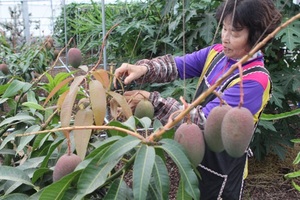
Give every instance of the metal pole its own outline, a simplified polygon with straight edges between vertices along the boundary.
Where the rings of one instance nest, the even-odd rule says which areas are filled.
[[[51,14],[51,27],[52,31],[51,29],[51,34],[55,33],[54,32],[54,15],[53,4],[52,0],[50,0]]]
[[[105,22],[106,24],[105,20],[106,22],[105,17],[105,2],[106,1],[102,0],[102,30],[103,40],[103,44],[105,41],[106,29]],[[108,69],[107,68],[107,64],[106,49],[106,45],[104,45],[103,50],[103,62],[104,70]]]
[[[65,38],[65,45],[66,49],[65,47],[66,62],[66,66],[68,66],[68,59],[67,54],[68,50],[67,45],[68,41],[67,40],[67,30],[66,15],[66,7],[65,0],[63,0],[63,5],[64,11],[63,9],[64,13],[64,24]]]
[[[27,42],[31,41],[30,40],[30,30],[29,21],[28,6],[28,0],[23,0],[22,3],[23,16],[24,24],[24,33],[26,41]]]

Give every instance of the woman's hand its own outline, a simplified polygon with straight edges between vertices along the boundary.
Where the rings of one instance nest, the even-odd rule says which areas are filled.
[[[126,91],[123,95],[127,101],[131,109],[134,110],[136,106],[142,99],[146,99],[148,100],[150,96],[150,92],[142,90],[133,90],[131,91]]]
[[[146,66],[140,65],[134,65],[126,63],[123,63],[120,67],[115,70],[114,77],[114,87],[117,88],[117,79],[121,79],[126,78],[123,80],[125,85],[126,85],[146,74],[148,69],[147,68]]]

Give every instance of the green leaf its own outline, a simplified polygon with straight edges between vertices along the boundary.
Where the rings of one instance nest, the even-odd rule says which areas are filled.
[[[161,148],[172,158],[179,170],[181,179],[182,179],[185,186],[185,191],[191,196],[195,199],[199,199],[200,195],[198,179],[189,160],[184,153],[182,148],[178,143],[171,139],[162,139],[161,141],[162,145],[156,147]]]
[[[110,129],[112,130],[106,130],[108,131],[108,135],[111,136],[120,136],[124,137],[127,136],[127,133],[121,132],[123,131],[116,130]],[[109,126],[113,126],[117,127],[132,130],[126,126],[121,122],[117,121],[112,121],[107,124]]]
[[[183,181],[181,180],[180,180],[176,196],[176,200],[177,199],[192,200],[192,198],[190,195],[189,196],[185,190],[185,186]]]
[[[91,193],[103,185],[106,181],[111,171],[116,165],[119,161],[120,157],[118,160],[112,159],[108,162],[102,163],[101,161],[99,162],[100,157],[95,157],[87,166],[82,172],[77,184],[77,194],[75,198],[73,199],[77,199],[79,200],[81,199],[86,195]]]
[[[60,136],[56,138],[51,145],[46,156],[41,165],[41,167],[47,167],[49,159],[52,155],[53,151],[63,142],[65,138],[61,136]]]
[[[168,172],[166,164],[164,162],[161,157],[156,155],[155,160],[153,171],[153,175],[154,181],[153,181],[155,185],[154,186],[159,196],[158,200],[159,199],[167,199],[169,194],[170,188],[170,181]]]
[[[33,151],[39,148],[41,148],[44,143],[48,138],[51,134],[50,131],[49,133],[39,134],[36,136],[32,146]]]
[[[150,180],[154,163],[155,159],[155,151],[153,146],[149,146],[145,144],[142,144],[140,148],[138,149],[135,161],[133,167],[133,189],[134,199],[138,200],[142,199],[146,199],[147,195],[148,187],[149,189]]]
[[[286,178],[290,179],[300,177],[300,171],[295,171],[297,172],[292,172],[285,175],[285,179]]]
[[[299,44],[300,33],[299,32],[300,26],[300,22],[299,20],[295,20],[293,23],[283,29],[277,36],[278,37],[282,36],[282,40],[289,50],[294,50]]]
[[[206,13],[208,14],[204,14],[204,17],[198,22],[200,23],[199,27],[202,27],[200,31],[199,32],[200,36],[207,42],[205,43],[209,43],[213,40],[213,36],[214,36],[212,33],[216,32],[214,31],[216,26],[216,21],[214,15],[211,13]]]
[[[267,114],[263,113],[261,116],[261,120],[275,120],[287,118],[292,116],[296,116],[300,114],[300,108],[296,109],[291,111],[278,114]]]
[[[106,152],[103,156],[101,160],[101,163],[104,163],[112,160],[117,159],[124,155],[126,153],[134,148],[141,142],[138,138],[129,135],[119,140],[112,145]]]
[[[2,149],[1,151],[0,149],[0,154],[3,155],[15,155],[16,153],[16,151],[11,149]]]
[[[26,102],[22,103],[22,105],[27,107],[35,109],[44,111],[46,109],[42,108],[44,107],[38,104],[39,103],[29,102]]]
[[[37,169],[34,173],[32,178],[32,182],[35,183],[39,178],[43,177],[44,174],[50,171],[52,171],[48,168],[41,168]]]
[[[71,173],[65,176],[58,181],[54,183],[53,183],[45,188],[43,190],[41,194],[39,199],[48,200],[58,200],[63,199],[64,194],[69,187],[72,182],[81,172],[81,170],[79,170]]]
[[[0,200],[28,200],[29,196],[25,195],[27,194],[17,193],[13,193],[15,194],[4,195],[6,196],[0,197]]]
[[[124,125],[134,131],[136,130],[136,120],[134,116],[130,116],[126,121],[122,123]]]
[[[274,126],[273,122],[269,121],[260,120],[259,123],[259,125],[263,127],[267,130],[271,130],[275,132],[277,131],[275,127]]]
[[[23,148],[36,136],[34,135],[28,135],[30,136],[25,136],[21,137],[20,142],[16,150],[18,152],[22,150],[23,150]],[[34,126],[30,126],[25,132],[25,134],[27,133],[36,132],[40,130],[40,126],[38,125],[32,125]]]
[[[6,180],[13,181],[25,184],[30,186],[35,187],[32,183],[28,175],[22,170],[12,167],[4,166],[0,166],[0,180]]]
[[[5,125],[10,124],[17,121],[18,122],[25,122],[34,121],[35,119],[35,118],[25,113],[18,113],[18,114],[12,117],[7,118],[3,120],[0,124],[0,127]]]
[[[299,151],[294,161],[293,162],[294,166],[295,165],[300,163],[300,153]]]
[[[146,117],[144,117],[140,119],[135,117],[136,120],[138,120],[144,129],[147,130],[151,127],[152,122],[150,118]]]
[[[123,179],[117,178],[119,179],[115,179],[113,183],[111,185],[106,195],[103,200],[127,200],[128,198],[128,190],[130,190]]]
[[[7,143],[15,139],[15,135],[23,133],[24,130],[18,130],[16,131],[15,131],[10,134],[1,142],[0,149],[3,149]]]
[[[4,93],[2,97],[3,98],[13,97],[27,84],[26,82],[22,82],[17,80],[13,80],[8,87]]]
[[[292,181],[292,184],[294,188],[300,192],[300,185],[299,185],[294,181]]]
[[[25,170],[30,169],[34,169],[36,168],[41,164],[45,157],[43,156],[41,157],[31,158],[27,160],[21,165],[17,166],[17,168],[24,171]]]

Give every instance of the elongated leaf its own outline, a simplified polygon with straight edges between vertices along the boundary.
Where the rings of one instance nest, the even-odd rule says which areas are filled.
[[[113,97],[114,100],[118,102],[118,103],[122,109],[122,111],[126,118],[130,118],[128,117],[132,116],[132,111],[130,107],[125,98],[121,95],[115,92],[110,92],[112,91],[108,92],[109,95]]]
[[[293,160],[293,164],[295,164],[295,165],[300,163],[300,153],[299,151],[294,161]]]
[[[98,125],[103,125],[104,120],[106,113],[106,105],[107,107],[106,99],[106,95],[105,90],[100,82],[96,80],[92,80],[89,85],[90,89],[90,97],[92,108],[92,109],[94,116],[95,124]]]
[[[61,109],[64,101],[66,97],[69,92],[69,90],[66,91],[58,97],[60,98],[58,99],[56,104],[58,109]]]
[[[127,133],[121,132],[123,131],[115,130],[111,129],[113,130],[108,130],[108,135],[111,136],[120,136],[124,137],[127,136]],[[111,126],[115,126],[121,128],[128,129],[130,129],[121,122],[117,121],[112,121],[110,122],[106,125]]]
[[[114,137],[109,137],[108,139],[104,139],[106,140],[100,142],[100,145],[97,144],[96,146],[97,148],[95,149],[90,153],[86,156],[85,160],[84,160],[77,166],[75,170],[83,169],[87,167],[90,162],[97,157],[97,158],[101,158],[104,153],[108,150],[111,145],[120,139],[120,137],[116,136],[112,136]]]
[[[164,162],[161,157],[156,155],[155,160],[155,162],[153,170],[153,174],[155,186],[155,188],[159,197],[158,199],[167,199],[170,189],[170,181],[168,172],[166,164]]]
[[[104,88],[108,89],[110,85],[110,83],[109,76],[107,71],[103,69],[99,69],[97,70],[92,72],[92,73],[95,78],[96,79],[102,84]]]
[[[36,169],[41,164],[45,157],[46,156],[40,156],[42,157],[31,158],[27,160],[23,164],[16,167],[17,168],[24,171],[30,169]]]
[[[294,188],[300,192],[300,185],[299,185],[294,181],[292,181],[292,184]]]
[[[133,189],[134,199],[138,200],[142,199],[146,199],[149,186],[152,173],[152,171],[155,159],[155,151],[153,146],[149,146],[143,143],[137,152],[137,153],[133,168]]]
[[[111,160],[117,159],[122,156],[130,150],[134,148],[141,142],[138,138],[129,135],[119,140],[113,144],[103,156],[103,157],[101,160],[102,164],[103,163],[107,162]]]
[[[185,186],[183,180],[181,179],[179,183],[178,190],[177,189],[176,199],[179,199],[192,200],[191,196],[189,196],[185,190]]]
[[[53,183],[45,188],[43,190],[41,194],[39,199],[48,200],[58,200],[63,199],[64,194],[69,187],[71,183],[81,172],[81,170],[80,170],[73,172],[65,176],[58,181],[54,183]]]
[[[2,149],[1,151],[0,149],[0,154],[3,155],[15,155],[16,153],[16,151],[11,149]]]
[[[103,200],[126,200],[128,195],[128,190],[130,190],[126,184],[123,179],[116,179],[112,184],[109,189],[106,195]]]
[[[74,199],[80,200],[86,195],[91,193],[105,183],[111,171],[116,165],[119,161],[119,159],[117,160],[111,160],[108,162],[99,164],[99,158],[95,157],[88,165],[83,171],[80,177],[79,178],[77,188],[77,194],[75,198]]]
[[[12,117],[7,118],[3,120],[0,124],[0,127],[8,124],[12,124],[12,123],[17,121],[18,122],[27,122],[34,121],[35,119],[35,118],[25,113],[18,113],[18,114]]]
[[[84,76],[79,76],[75,78],[70,87],[70,89],[65,98],[62,104],[60,116],[61,124],[62,127],[68,127],[70,124],[71,117],[74,103],[78,92],[79,87],[78,87],[83,80],[84,78]],[[64,132],[66,138],[67,137],[68,139],[68,132]]]
[[[134,131],[136,130],[136,121],[134,116],[129,117],[125,122],[122,123],[122,124]]]
[[[28,175],[23,171],[19,169],[12,167],[4,166],[0,166],[0,180],[6,180],[13,181],[21,183],[34,187],[34,186],[31,181]]]
[[[53,88],[47,97],[43,105],[45,106],[52,97],[64,86],[72,80],[73,80],[73,77],[68,77],[70,78],[67,78],[59,83],[58,85]]]
[[[300,113],[300,108],[296,109],[291,111],[278,114],[267,114],[263,113],[261,116],[261,119],[264,120],[276,120],[286,118],[293,116],[299,115]]]
[[[5,92],[4,93],[2,97],[2,98],[6,98],[15,96],[25,85],[27,83],[23,82],[22,82],[18,80],[13,80],[9,85]]]
[[[18,146],[16,151],[18,152],[22,150],[35,136],[36,135],[31,135],[27,136],[21,137],[20,142]],[[36,132],[40,130],[40,126],[38,125],[32,125],[34,126],[30,126],[25,132],[26,133]]]
[[[138,118],[136,118],[140,123],[145,130],[148,130],[151,126],[152,122],[150,118],[146,117],[144,117],[140,119]]]
[[[290,179],[300,177],[300,170],[298,171],[289,173],[285,175],[285,179],[286,178]]]
[[[0,200],[28,200],[29,197],[25,194],[19,193],[16,193],[12,194],[6,195],[2,197],[0,197]]]
[[[39,134],[36,136],[32,146],[33,151],[43,146],[44,143],[48,138],[51,134],[50,131],[49,133]]]
[[[35,92],[31,90],[30,90],[26,92],[27,96],[27,102],[25,102],[26,103],[21,105],[29,107],[31,113],[34,115],[37,109],[40,110],[45,110],[42,106],[38,104],[38,101],[37,101]],[[27,103],[27,106],[26,104]]]
[[[187,193],[195,199],[199,199],[200,197],[200,192],[198,186],[198,180],[196,175],[189,160],[186,156],[181,147],[178,143],[171,139],[161,139],[162,145],[156,147],[161,148],[172,158],[179,170],[181,179],[182,179],[185,186],[185,189]]]
[[[50,171],[50,169],[48,168],[41,168],[37,169],[34,173],[32,178],[32,182],[35,183],[39,178],[43,177],[44,174]]]
[[[18,130],[16,131],[15,131],[7,136],[8,137],[4,137],[6,138],[1,142],[0,149],[3,149],[8,142],[14,140],[15,139],[15,135],[18,134],[24,133],[23,132],[23,130]]]
[[[58,137],[57,137],[53,143],[51,145],[46,156],[41,165],[41,167],[47,167],[49,159],[51,156],[54,150],[64,141],[64,137],[60,136]]]
[[[82,160],[84,160],[86,153],[88,145],[91,135],[92,129],[86,129],[84,130],[74,130],[73,132],[74,136],[75,146],[77,154],[81,159]],[[88,126],[93,125],[93,114],[92,110],[88,109],[84,109],[80,110],[76,113],[74,125],[77,126]]]

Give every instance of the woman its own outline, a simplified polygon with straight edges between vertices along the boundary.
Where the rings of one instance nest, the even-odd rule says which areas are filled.
[[[146,59],[138,61],[135,65],[124,63],[115,71],[115,77],[119,78],[125,76],[124,83],[128,84],[135,79],[139,83],[167,82],[172,81],[179,77],[184,78],[201,77],[200,84],[197,89],[195,97],[199,96],[205,90],[212,85],[240,59],[249,53],[256,43],[261,41],[279,25],[281,21],[281,15],[274,5],[272,0],[228,0],[219,6],[216,13],[216,19],[222,23],[222,27],[221,36],[222,44],[215,44],[184,56],[180,57],[174,57],[170,55],[161,56],[150,60]],[[247,158],[247,151],[241,158],[235,158],[231,157],[224,151],[220,153],[215,153],[206,148],[204,159],[198,167],[201,175],[200,186],[201,196],[201,200],[222,199],[226,199],[230,200],[241,199]],[[254,121],[257,124],[259,117],[270,97],[271,89],[271,81],[268,72],[264,66],[263,55],[261,51],[257,51],[246,63],[242,65],[244,73],[243,79],[244,95],[244,102],[243,106],[249,109],[253,115]],[[165,123],[170,115],[170,114],[182,108],[182,105],[173,98],[163,99],[158,92],[153,92],[141,91],[140,99],[143,96],[149,99],[155,107],[155,117]],[[235,107],[239,105],[240,99],[240,87],[238,79],[238,68],[216,90],[230,106]],[[206,118],[212,109],[220,104],[220,99],[211,94],[203,103],[191,111],[192,121],[198,125],[203,131]],[[131,91],[124,94],[129,96],[132,95],[137,91]],[[138,103],[139,99],[133,102],[133,107]]]

